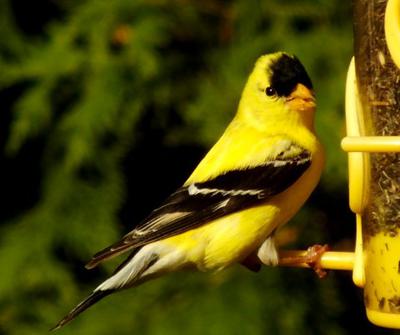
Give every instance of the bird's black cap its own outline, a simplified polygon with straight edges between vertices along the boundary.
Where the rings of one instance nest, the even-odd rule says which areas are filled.
[[[293,91],[297,84],[301,83],[308,88],[311,89],[313,88],[311,80],[308,75],[304,67],[298,59],[297,57],[282,53],[278,58],[273,61],[269,68],[270,76],[270,81],[271,85],[276,91],[278,96],[288,96]]]

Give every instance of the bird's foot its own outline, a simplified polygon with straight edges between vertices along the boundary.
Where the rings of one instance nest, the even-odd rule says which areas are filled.
[[[319,277],[320,278],[322,278],[326,276],[327,272],[322,268],[321,263],[321,258],[324,253],[329,250],[329,248],[327,244],[323,245],[319,245],[317,244],[308,248],[305,257],[307,260],[306,259],[305,263],[312,268]]]
[[[317,245],[312,246],[308,248],[306,254],[299,256],[288,256],[280,257],[279,261],[279,265],[286,266],[298,266],[302,264],[306,264],[306,265],[314,270],[317,275],[321,278],[325,277],[327,273],[321,266],[321,258],[324,253],[329,250],[328,245]]]

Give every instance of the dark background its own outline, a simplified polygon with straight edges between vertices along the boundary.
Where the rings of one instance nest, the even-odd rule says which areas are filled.
[[[329,243],[334,250],[353,250],[354,218],[348,209],[346,156],[340,149],[340,140],[344,135],[344,87],[346,70],[352,53],[351,7],[348,1],[334,0],[249,1],[183,0],[48,1],[0,0],[0,188],[3,198],[0,216],[0,334],[43,334],[112,271],[116,260],[88,272],[83,267],[90,256],[126,232],[182,183],[234,115],[242,88],[255,60],[263,53],[284,50],[297,55],[308,70],[315,86],[318,102],[317,128],[328,154],[328,161],[321,183],[306,206],[281,233],[280,242],[286,248],[305,248],[314,243]],[[309,269],[265,268],[256,275],[239,266],[217,274],[177,273],[106,299],[62,330],[60,334],[232,334],[388,334],[393,332],[373,326],[366,320],[361,291],[352,284],[351,273],[332,272],[322,281]]]

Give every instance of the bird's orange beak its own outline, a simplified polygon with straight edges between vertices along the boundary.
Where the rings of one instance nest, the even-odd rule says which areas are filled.
[[[290,109],[302,112],[302,111],[306,112],[309,111],[311,112],[315,110],[316,104],[314,92],[302,84],[297,84],[297,85],[291,94],[287,97],[286,102]]]

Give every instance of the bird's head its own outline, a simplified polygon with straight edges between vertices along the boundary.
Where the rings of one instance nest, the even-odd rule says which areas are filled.
[[[312,128],[313,121],[316,104],[312,83],[304,67],[296,57],[283,52],[279,52],[262,56],[257,61],[243,92],[241,104],[241,110],[260,122],[263,123],[267,120],[273,121],[280,118],[285,118],[288,120],[301,120],[307,127]]]

